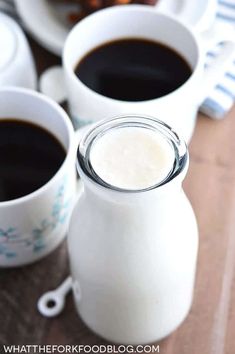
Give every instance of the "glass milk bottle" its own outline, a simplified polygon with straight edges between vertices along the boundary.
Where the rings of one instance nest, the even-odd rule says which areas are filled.
[[[68,240],[74,297],[78,313],[89,328],[109,341],[124,344],[142,344],[156,341],[168,335],[179,326],[188,314],[192,301],[196,266],[198,243],[198,236],[196,220],[190,204],[182,189],[182,182],[188,169],[188,153],[185,143],[163,122],[147,117],[127,116],[104,121],[95,126],[80,142],[77,159],[77,167],[84,185],[84,191],[77,203],[72,216]]]

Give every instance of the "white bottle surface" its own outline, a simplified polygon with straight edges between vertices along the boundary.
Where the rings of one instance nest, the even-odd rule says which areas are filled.
[[[71,219],[68,237],[68,242],[74,297],[78,313],[89,328],[110,342],[135,345],[155,342],[167,336],[180,325],[187,315],[192,303],[197,256],[198,240],[196,220],[189,202],[182,189],[181,184],[186,172],[188,159],[186,146],[173,131],[157,120],[143,117],[120,117],[97,126],[97,130],[93,129],[80,145],[78,153],[78,170],[84,184],[84,190],[75,207]],[[166,184],[158,186],[172,171],[171,177]],[[109,183],[108,189],[99,179]],[[96,174],[90,169],[91,164]],[[114,186],[121,189],[115,191]]]
[[[104,181],[109,184],[119,188],[133,190],[145,189],[160,183],[165,179],[172,169],[174,161],[174,153],[173,148],[167,140],[160,135],[157,131],[136,127],[126,127],[113,130],[106,133],[96,141],[92,147],[90,154],[90,160],[93,168],[97,175]]]

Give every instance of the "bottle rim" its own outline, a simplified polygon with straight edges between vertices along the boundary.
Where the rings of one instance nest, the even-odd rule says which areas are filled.
[[[162,121],[154,117],[138,115],[131,114],[133,115],[124,115],[101,121],[90,129],[80,141],[77,151],[77,169],[82,171],[90,180],[107,189],[120,192],[131,193],[135,193],[144,192],[155,189],[168,183],[174,179],[184,170],[188,163],[188,152],[187,145],[171,127]],[[166,177],[165,177],[159,182],[149,187],[140,189],[126,189],[115,186],[103,180],[94,170],[90,160],[90,153],[96,141],[109,132],[114,129],[119,129],[124,127],[135,127],[149,129],[153,131],[157,131],[172,147],[174,155],[174,159],[172,167]]]

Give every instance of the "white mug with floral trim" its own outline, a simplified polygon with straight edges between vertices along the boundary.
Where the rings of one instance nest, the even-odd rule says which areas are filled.
[[[76,195],[76,189],[77,183],[76,179],[75,162],[76,149],[74,131],[70,120],[61,107],[50,99],[43,95],[27,89],[10,87],[0,89],[0,119],[12,118],[33,123],[42,127],[53,134],[61,143],[65,149],[66,155],[64,160],[60,168],[50,180],[39,189],[27,195],[13,200],[0,202],[0,267],[21,266],[35,261],[43,257],[51,252],[59,245],[66,235],[70,215]]]

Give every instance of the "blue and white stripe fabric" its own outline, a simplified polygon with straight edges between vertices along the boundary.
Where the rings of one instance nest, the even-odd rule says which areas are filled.
[[[200,108],[200,111],[215,119],[220,119],[224,118],[226,114],[230,109],[235,101],[235,55],[234,60],[228,68],[227,72],[221,80],[216,86],[211,93],[207,99],[205,100]],[[235,0],[218,0],[218,8],[217,17],[216,21],[220,21],[220,23],[231,24],[234,28],[234,41],[235,39]],[[206,66],[209,66],[210,64],[216,56],[220,48],[219,44],[217,47],[207,53]]]

